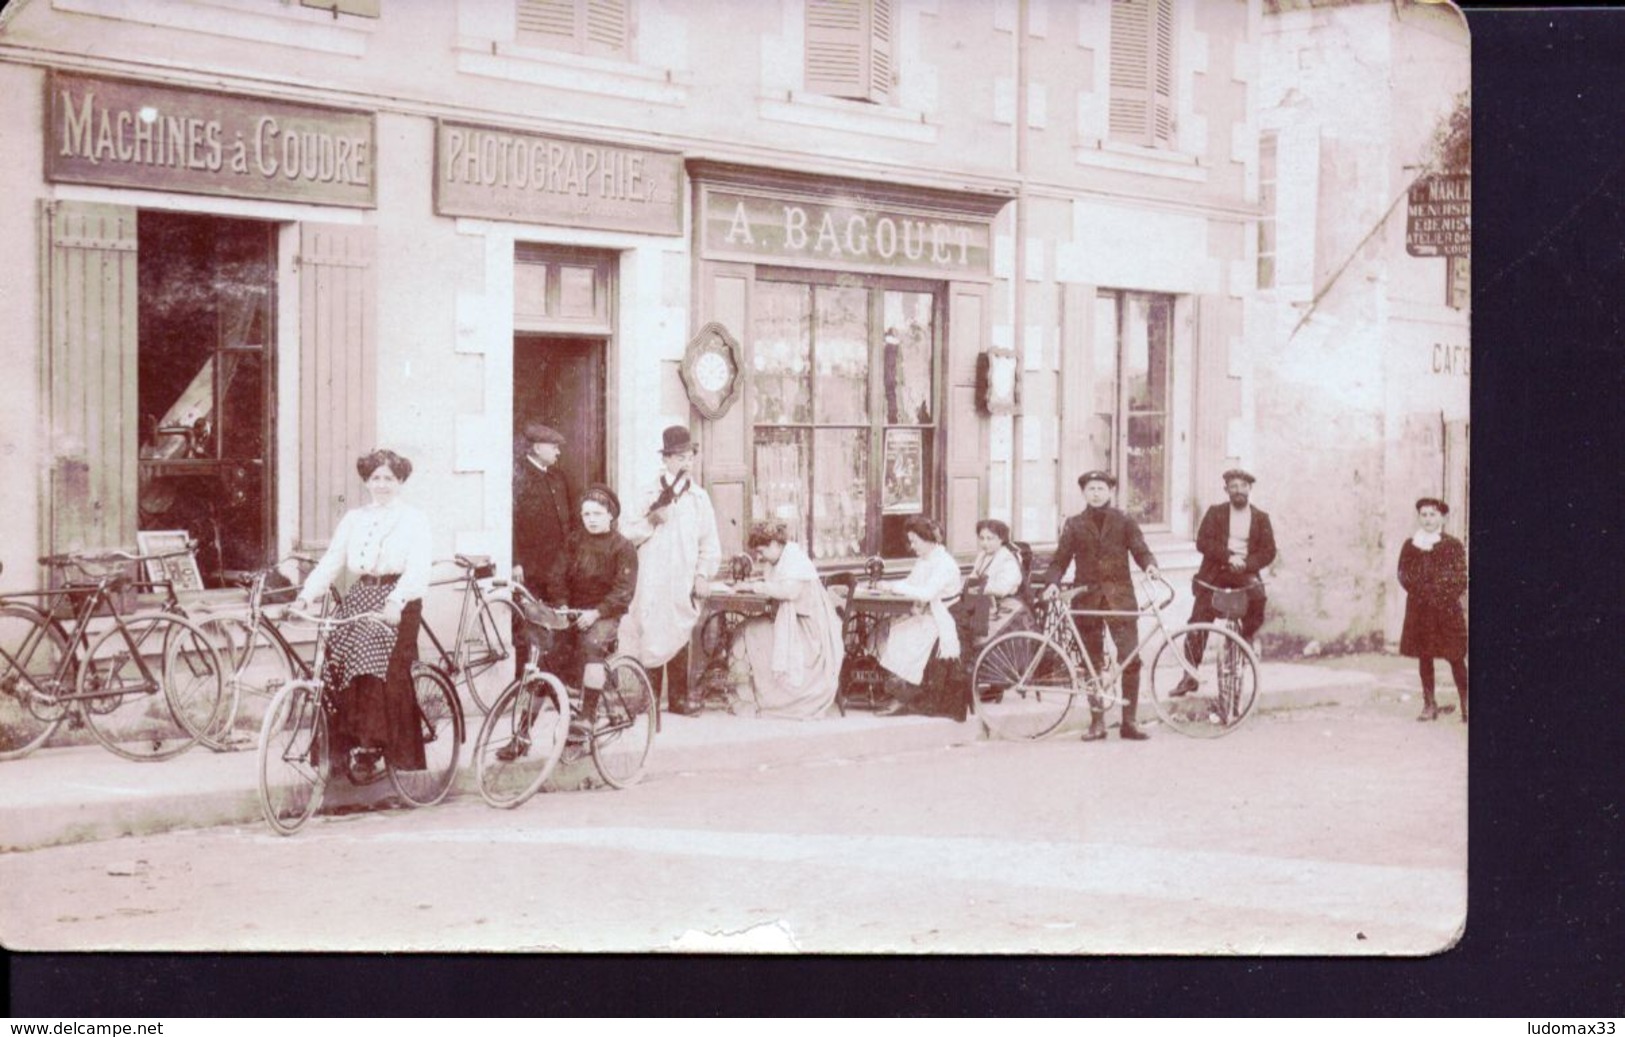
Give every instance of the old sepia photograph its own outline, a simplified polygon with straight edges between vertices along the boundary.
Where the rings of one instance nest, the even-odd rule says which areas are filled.
[[[0,944],[14,951],[399,951],[1006,955],[1423,956],[1449,951],[1468,929],[1471,37],[1461,11],[1437,0],[12,0],[0,15],[0,318],[7,330],[0,428]]]

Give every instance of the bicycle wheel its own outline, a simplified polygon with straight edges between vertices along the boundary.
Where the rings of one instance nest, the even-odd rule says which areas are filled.
[[[50,738],[65,714],[65,709],[57,695],[57,684],[66,650],[66,639],[44,616],[30,608],[9,605],[0,608],[0,760],[16,759],[32,751]]]
[[[426,764],[423,770],[403,771],[391,765],[388,772],[391,782],[399,794],[414,806],[431,806],[444,798],[454,782],[463,734],[462,718],[451,683],[439,671],[420,665],[413,670],[413,684]]]
[[[137,761],[156,761],[170,758],[190,747],[214,722],[221,705],[224,670],[210,637],[186,620],[169,613],[141,613],[121,618],[92,644],[79,673],[76,696],[86,723],[97,740],[115,754]]]
[[[1079,682],[1076,668],[1059,645],[1033,630],[1003,634],[987,644],[974,663],[971,676],[973,709],[992,735],[1003,738],[1037,740],[1058,728],[1070,708]]]
[[[225,705],[209,733],[208,742],[223,741],[235,745],[245,738],[252,740],[260,730],[265,712],[276,692],[296,679],[295,665],[264,620],[250,625],[248,620],[236,616],[204,620],[197,624],[213,641],[227,669],[227,687]]]
[[[524,620],[517,606],[509,598],[488,598],[481,607],[458,649],[460,665],[468,691],[476,707],[487,713],[496,699],[518,676],[517,656],[514,644],[516,633],[524,629]]]
[[[610,786],[620,789],[636,783],[644,774],[655,736],[655,712],[652,685],[643,667],[629,656],[616,656],[607,661],[605,687],[600,694],[596,711],[598,715],[592,718],[591,755],[600,777]]]
[[[1232,732],[1244,721],[1257,703],[1259,685],[1256,659],[1244,639],[1227,628],[1216,624],[1195,624],[1173,631],[1157,654],[1149,675],[1154,704],[1163,721],[1180,733],[1191,737],[1218,737]],[[1188,661],[1187,647],[1193,634],[1206,634],[1207,645],[1203,658],[1194,664]],[[1184,677],[1191,678],[1195,688],[1179,686]]]
[[[263,816],[272,829],[283,835],[293,834],[319,809],[329,774],[327,722],[321,703],[321,685],[302,681],[283,687],[275,696],[265,714],[258,746],[258,793]]]
[[[474,747],[474,761],[480,794],[492,807],[515,808],[536,793],[552,772],[564,749],[569,727],[569,700],[565,686],[550,674],[538,673],[523,681],[516,681],[501,695],[485,717]]]

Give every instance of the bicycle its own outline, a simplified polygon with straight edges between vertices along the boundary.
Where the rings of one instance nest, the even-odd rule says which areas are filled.
[[[213,737],[229,749],[255,747],[264,714],[257,709],[243,710],[244,703],[267,704],[279,688],[297,679],[309,680],[315,677],[314,670],[273,618],[271,606],[291,602],[298,591],[295,585],[271,589],[270,578],[280,574],[281,561],[271,567],[250,572],[228,572],[222,575],[227,583],[246,589],[246,603],[225,605],[197,603],[191,612],[199,627],[210,635],[228,666],[229,708],[214,726]],[[298,555],[284,561],[303,561]]]
[[[973,709],[991,734],[1001,737],[1038,739],[1058,731],[1079,696],[1087,696],[1091,710],[1105,711],[1121,703],[1122,672],[1130,663],[1152,657],[1146,676],[1157,713],[1163,722],[1186,736],[1210,737],[1228,734],[1243,723],[1257,702],[1259,686],[1256,655],[1240,636],[1222,625],[1207,623],[1169,627],[1162,614],[1175,598],[1172,586],[1158,576],[1144,581],[1167,594],[1149,592],[1134,610],[1081,610],[1075,613],[1070,606],[1086,588],[1074,588],[1045,603],[1043,632],[1028,630],[1009,632],[991,640],[977,656],[971,673]],[[1084,648],[1077,617],[1089,620],[1123,617],[1154,620],[1155,628],[1125,661],[1109,656],[1098,670]],[[1221,640],[1210,667],[1187,661],[1186,642],[1198,633]],[[1176,699],[1170,693],[1185,676],[1197,682],[1195,690]]]
[[[581,692],[582,713],[572,721],[572,689],[556,675],[540,668],[555,632],[565,629],[583,613],[581,609],[553,608],[533,600],[524,609],[532,650],[521,676],[508,687],[486,716],[475,742],[474,759],[478,787],[483,798],[493,807],[513,809],[534,796],[560,762],[573,762],[589,754],[600,778],[612,788],[628,788],[643,776],[656,732],[656,711],[652,684],[642,666],[631,656],[612,654],[606,662],[604,686],[595,696]]]
[[[1213,609],[1217,614],[1215,624],[1235,635],[1220,642],[1216,650],[1229,657],[1218,660],[1220,674],[1230,674],[1240,671],[1240,661],[1236,654],[1237,644],[1251,646],[1241,632],[1243,618],[1248,608],[1251,587],[1223,587],[1197,579],[1195,583],[1210,592]],[[1209,704],[1200,703],[1180,704],[1200,711],[1215,712],[1220,716],[1244,715],[1252,704],[1241,704],[1242,689],[1237,683],[1220,681],[1217,686],[1216,702]],[[1198,690],[1196,682],[1182,680],[1169,691],[1169,699],[1181,699]],[[1199,646],[1193,638],[1190,645],[1193,653],[1206,647],[1204,637]],[[1260,577],[1257,585],[1263,585]]]
[[[531,597],[521,584],[495,580],[495,566],[489,557],[458,554],[452,559],[462,572],[457,578],[433,586],[462,585],[462,597],[452,651],[448,651],[425,616],[420,628],[420,655],[439,660],[434,663],[455,686],[460,679],[472,702],[482,712],[488,712],[498,695],[519,676],[516,638],[524,628],[522,611],[514,599],[524,602]],[[505,585],[507,594],[497,591]]]
[[[45,743],[65,721],[74,729],[84,725],[107,750],[127,759],[148,762],[172,758],[208,736],[223,708],[224,667],[208,634],[175,610],[173,588],[161,581],[131,579],[125,567],[165,557],[111,551],[58,554],[39,558],[41,565],[82,576],[78,583],[69,578],[62,587],[0,594],[0,760],[18,759]],[[127,614],[121,609],[120,594],[143,587],[168,594],[166,607]]]
[[[277,691],[264,717],[257,752],[257,785],[262,814],[272,829],[285,836],[297,832],[319,809],[332,773],[330,726],[339,709],[335,696],[319,676],[298,678]],[[422,771],[401,771],[386,763],[383,774],[359,782],[365,785],[386,775],[397,793],[413,807],[432,806],[445,798],[454,781],[465,732],[464,717],[456,695],[448,679],[434,668],[417,663],[411,674],[426,763]],[[309,614],[289,608],[285,616],[316,626],[315,659],[308,672],[319,675],[324,667],[327,640],[332,631],[349,622],[383,622],[381,613],[364,613],[342,619]],[[358,780],[347,771],[346,776],[354,783]]]

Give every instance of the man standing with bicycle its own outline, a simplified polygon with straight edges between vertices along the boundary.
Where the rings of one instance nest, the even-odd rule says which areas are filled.
[[[1119,660],[1128,660],[1122,671],[1123,704],[1120,737],[1126,740],[1146,740],[1149,736],[1136,725],[1141,661],[1134,655],[1138,646],[1137,601],[1128,565],[1130,555],[1148,576],[1160,576],[1156,561],[1133,517],[1109,505],[1117,480],[1107,472],[1092,469],[1079,477],[1078,483],[1085,496],[1086,511],[1066,519],[1055,555],[1043,577],[1045,600],[1058,596],[1058,582],[1070,563],[1073,567],[1073,585],[1080,591],[1072,603],[1072,610],[1124,612],[1131,615],[1077,617],[1077,628],[1097,673],[1103,668],[1103,634],[1109,631]],[[1091,725],[1082,740],[1094,741],[1106,738],[1103,714],[1097,700],[1091,695]]]
[[[543,597],[543,582],[553,560],[559,556],[571,535],[578,528],[576,491],[558,463],[565,440],[561,433],[541,422],[532,422],[523,429],[528,451],[515,466],[513,501],[513,544],[514,580],[536,597]],[[528,656],[528,639],[518,629],[514,633],[516,653],[516,672],[522,670]]]
[[[1248,502],[1256,478],[1244,469],[1234,468],[1222,473],[1228,501],[1208,508],[1199,526],[1196,545],[1203,559],[1192,585],[1194,601],[1189,623],[1211,623],[1218,614],[1213,602],[1214,588],[1247,590],[1247,608],[1241,619],[1241,636],[1251,644],[1264,619],[1266,595],[1259,573],[1276,558],[1276,545],[1269,515]],[[1206,632],[1194,631],[1185,640],[1186,658],[1194,666],[1199,665],[1207,641]],[[1196,691],[1199,683],[1188,673],[1170,693],[1176,697]]]

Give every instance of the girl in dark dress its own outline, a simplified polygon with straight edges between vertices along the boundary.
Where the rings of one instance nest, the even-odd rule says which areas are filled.
[[[1443,658],[1449,664],[1459,697],[1462,722],[1468,721],[1467,629],[1461,599],[1467,588],[1467,567],[1464,545],[1456,538],[1441,531],[1450,507],[1441,499],[1425,497],[1416,502],[1420,528],[1402,547],[1398,564],[1398,580],[1408,594],[1400,644],[1401,655],[1418,658],[1424,705],[1418,721],[1432,721],[1441,713],[1435,698],[1434,659]]]

